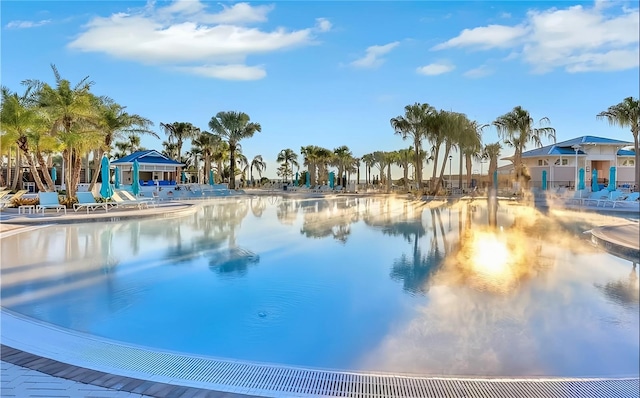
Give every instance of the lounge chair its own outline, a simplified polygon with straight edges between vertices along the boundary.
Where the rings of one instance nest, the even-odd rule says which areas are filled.
[[[20,190],[15,193],[15,194],[10,196],[6,195],[2,195],[0,198],[0,208],[3,208],[7,206],[12,203],[14,199],[18,199],[19,198],[28,192],[27,190]]]
[[[617,206],[619,208],[628,206],[632,206],[638,203],[640,196],[640,192],[634,192],[620,197],[616,200],[606,201],[603,205],[604,208],[607,204],[611,204],[613,209]]]
[[[593,202],[597,205],[599,201],[603,200],[607,200],[609,198],[610,192],[606,188],[599,191],[593,192],[590,194],[588,198],[583,199],[581,204],[587,206],[591,204]]]
[[[132,207],[138,207],[138,209],[142,209],[144,207],[148,207],[148,201],[130,200],[123,199],[120,195],[120,193],[124,193],[125,191],[118,192],[114,191],[112,198],[114,201],[115,207],[119,208]]]
[[[39,203],[36,207],[36,213],[42,210],[42,214],[44,215],[46,209],[56,209],[56,213],[63,209],[66,216],[66,206],[59,203],[58,194],[57,192],[39,192],[38,195],[39,199]]]
[[[145,197],[137,197],[133,195],[127,191],[119,191],[119,194],[126,200],[133,202],[139,202],[146,203],[147,208],[149,204],[156,206],[156,201],[160,199],[156,196],[158,194],[154,191],[152,192],[152,196],[151,198]]]
[[[106,202],[96,202],[95,198],[91,192],[77,192],[78,203],[75,203],[73,206],[75,212],[82,208],[86,209],[87,215],[89,212],[89,210],[94,210],[98,208],[103,208],[107,213],[110,203]]]

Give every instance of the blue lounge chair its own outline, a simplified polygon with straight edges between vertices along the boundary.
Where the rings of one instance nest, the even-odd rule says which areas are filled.
[[[86,209],[88,215],[89,210],[94,210],[98,208],[103,208],[107,213],[110,203],[105,202],[101,203],[100,202],[96,202],[95,198],[91,192],[77,192],[78,203],[73,204],[74,211],[77,212],[78,210],[83,208]]]
[[[57,192],[39,192],[38,195],[39,199],[39,203],[36,207],[36,213],[42,210],[42,214],[44,215],[46,209],[56,209],[56,213],[63,209],[66,216],[66,206],[60,204],[59,201]]]

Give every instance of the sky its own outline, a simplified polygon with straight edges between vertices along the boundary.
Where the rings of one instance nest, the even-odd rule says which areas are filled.
[[[243,111],[262,127],[262,131],[240,143],[247,159],[261,154],[267,163],[266,177],[275,178],[277,152],[289,147],[299,154],[301,146],[316,145],[332,149],[346,144],[356,157],[378,150],[390,151],[410,147],[390,126],[390,118],[404,114],[404,106],[418,102],[462,113],[484,125],[519,105],[527,109],[535,120],[548,117],[559,141],[590,135],[633,141],[630,131],[596,120],[595,115],[629,96],[640,97],[639,64],[640,27],[638,1],[283,1],[235,2],[184,0],[174,1],[1,1],[1,84],[20,93],[25,78],[54,82],[50,64],[55,64],[63,78],[75,83],[87,76],[94,82],[93,93],[108,96],[132,112],[152,120],[161,139],[142,137],[143,147],[162,150],[160,123],[189,122],[206,131],[209,120],[221,111]],[[484,130],[484,144],[500,140],[493,126]],[[502,156],[512,155],[513,150],[504,146]],[[394,171],[394,178],[402,176],[399,169]],[[459,164],[454,152],[454,169]]]

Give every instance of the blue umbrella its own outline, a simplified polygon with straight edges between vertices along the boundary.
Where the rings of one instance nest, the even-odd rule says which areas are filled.
[[[493,188],[496,189],[498,188],[498,179],[497,170],[493,172]]]
[[[298,181],[299,177],[299,173],[297,171],[295,175],[294,186],[298,186],[299,182]]]
[[[616,168],[617,167],[614,166],[610,167],[610,173],[609,180],[608,191],[610,191],[611,192],[616,190]]]
[[[305,179],[305,181],[306,179],[305,184],[308,189],[310,186],[310,174],[308,170],[305,174],[306,174]]]
[[[599,186],[597,182],[598,178],[598,173],[597,169],[593,169],[592,174],[592,184],[591,188],[592,192],[596,192],[599,191]]]
[[[181,174],[181,182],[184,183],[185,183],[187,178],[186,179],[186,175],[184,171],[182,171]]]
[[[548,171],[544,170],[542,172],[542,187],[541,187],[543,191],[546,191],[547,189],[547,172]]]
[[[115,172],[114,181],[114,185],[116,189],[119,189],[120,187],[120,171],[119,167],[115,167],[115,169],[114,174]]]
[[[106,199],[110,198],[114,194],[110,184],[110,178],[109,161],[105,154],[102,159],[101,168],[101,173],[102,183],[100,191],[101,196]]]
[[[209,173],[209,185],[214,185],[214,172],[212,168]]]
[[[57,172],[56,167],[53,167],[51,170],[51,177],[54,185],[57,179]]]
[[[137,160],[137,159],[133,161],[132,180],[132,193],[137,196],[140,192],[139,177],[139,164]]]
[[[330,172],[329,175],[329,187],[333,189],[334,185],[334,182],[335,176],[334,172]]]
[[[585,172],[584,168],[580,168],[579,171],[579,180],[577,189],[580,190],[584,190],[585,188]]]

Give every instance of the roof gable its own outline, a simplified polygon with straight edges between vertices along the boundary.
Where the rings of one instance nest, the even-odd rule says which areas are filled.
[[[169,158],[156,150],[148,150],[144,151],[138,151],[110,163],[115,164],[125,164],[132,163],[136,160],[141,164],[155,164],[174,165],[179,166],[183,164],[181,163]]]
[[[593,136],[584,136],[535,149],[527,151],[522,153],[522,157],[535,157],[557,155],[575,155],[576,153],[573,147],[577,145],[579,146],[584,145],[607,145],[626,146],[633,145],[632,142]],[[586,155],[580,148],[577,154],[580,155]]]

